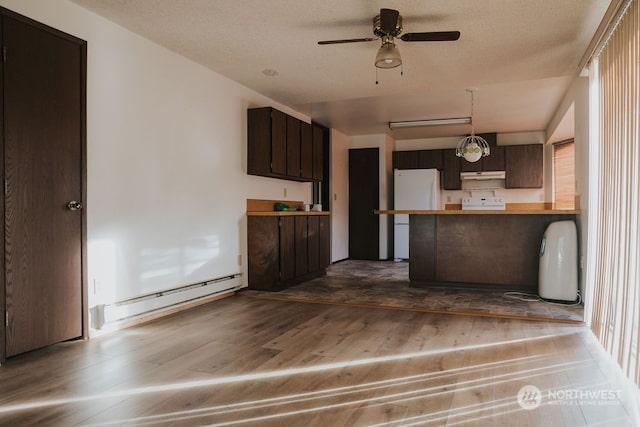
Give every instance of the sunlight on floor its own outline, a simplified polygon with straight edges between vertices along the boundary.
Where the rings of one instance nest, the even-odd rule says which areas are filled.
[[[130,415],[106,410],[104,416],[84,425],[109,426],[125,424],[138,425],[152,425],[170,423],[205,423],[209,425],[236,425],[250,423],[267,424],[329,416],[346,411],[378,411],[389,416],[373,418],[375,426],[411,425],[456,425],[507,420],[517,412],[521,417],[524,410],[516,397],[519,388],[526,384],[545,384],[548,378],[571,376],[571,372],[598,369],[592,360],[560,360],[554,354],[544,353],[496,360],[496,355],[509,354],[508,349],[531,342],[558,339],[575,334],[567,333],[450,348],[398,354],[239,375],[134,388],[92,395],[28,402],[0,407],[0,414],[41,409],[47,407],[68,407],[93,401],[108,401],[112,399],[132,399],[133,404],[145,395],[155,393],[168,396],[179,395],[192,389],[204,388],[214,396],[227,390],[244,391],[261,384],[269,385],[286,381],[293,381],[301,386],[296,393],[227,401],[216,401],[215,397],[189,410],[155,410],[149,415]],[[456,361],[453,366],[414,374],[356,380],[359,374],[358,368],[374,364],[374,372],[403,372],[408,363],[428,364],[434,360],[442,360],[443,355]],[[304,384],[326,376],[329,371],[346,372],[354,376],[342,385],[314,387],[310,390],[304,390]],[[572,383],[574,389],[605,388],[607,384],[595,381]],[[405,408],[413,406],[426,408],[423,413],[392,415],[393,408]],[[468,363],[466,357],[471,354],[491,355],[492,359],[483,363]],[[609,419],[626,419],[628,415],[617,401],[617,409]],[[540,390],[543,395],[562,388],[547,387]],[[539,407],[554,409],[548,401]]]

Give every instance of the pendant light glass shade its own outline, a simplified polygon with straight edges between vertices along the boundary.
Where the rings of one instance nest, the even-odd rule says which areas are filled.
[[[378,68],[382,68],[386,69],[393,68],[400,66],[402,63],[401,57],[398,49],[393,42],[384,42],[378,52],[375,59],[375,66]]]
[[[474,89],[467,89],[467,91],[471,93],[471,135],[464,137],[458,144],[456,151],[456,156],[462,157],[469,162],[476,162],[490,154],[490,147],[487,141],[482,137],[475,135],[473,125],[473,111],[474,107],[473,98]]]
[[[486,140],[479,136],[475,135],[470,135],[461,140],[456,150],[456,154],[458,157],[462,157],[469,162],[477,162],[482,157],[488,156],[490,153],[490,148]]]

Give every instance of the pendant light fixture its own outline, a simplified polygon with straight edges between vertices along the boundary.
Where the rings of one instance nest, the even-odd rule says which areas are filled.
[[[490,153],[490,149],[489,145],[485,139],[479,136],[475,135],[473,122],[474,102],[474,91],[477,89],[466,89],[471,95],[471,134],[463,138],[459,143],[456,150],[456,156],[462,157],[469,162],[476,162],[482,158],[488,156]]]

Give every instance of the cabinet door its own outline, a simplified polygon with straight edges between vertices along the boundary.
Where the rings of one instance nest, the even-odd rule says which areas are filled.
[[[419,151],[393,151],[393,168],[402,170],[411,169],[416,169],[420,168],[420,164]]]
[[[327,215],[319,217],[319,245],[320,251],[319,260],[320,264],[318,268],[323,269],[329,266],[331,262],[331,257],[330,253],[331,251],[330,228],[330,216]]]
[[[318,125],[312,124],[312,136],[313,158],[313,168],[312,174],[315,181],[323,181],[323,156],[324,134],[324,129]]]
[[[482,171],[505,171],[505,146],[494,146],[490,148],[490,155],[482,159]]]
[[[279,223],[280,227],[279,234],[280,239],[279,250],[279,258],[280,282],[285,282],[295,277],[295,230],[294,217],[289,216],[280,217]]]
[[[271,176],[271,126],[272,122],[271,117],[272,108],[256,108],[247,110],[247,173],[252,175]]]
[[[300,177],[301,173],[301,158],[300,121],[293,117],[287,115],[286,120],[287,128],[286,132],[287,150],[287,175],[291,177]]]
[[[312,130],[312,125],[301,121],[300,126],[301,165],[301,177],[308,180],[313,180],[313,153]]]
[[[460,158],[459,157],[460,171],[461,172],[478,172],[483,170],[483,161],[484,159],[482,158],[476,162],[471,162],[467,161],[464,157]]]
[[[443,174],[442,185],[444,190],[457,190],[461,189],[460,170],[460,158],[456,157],[456,149],[445,149],[443,152]]]
[[[430,169],[434,168],[442,171],[443,165],[443,150],[439,149],[435,150],[421,150],[418,152],[419,162],[419,168],[424,169]]]
[[[506,188],[542,188],[543,184],[543,144],[532,144],[530,145],[522,145],[506,146],[505,151],[505,168],[506,180],[505,184]]]
[[[308,272],[317,272],[320,268],[320,251],[319,220],[319,216],[308,216],[307,220],[308,222]]]
[[[247,225],[248,241],[248,284],[251,289],[272,290],[276,290],[279,279],[279,217],[269,217],[249,216]]]
[[[271,173],[278,175],[287,175],[287,115],[275,109],[271,109]]]
[[[306,274],[308,271],[308,239],[307,216],[295,216],[295,275],[300,276]]]

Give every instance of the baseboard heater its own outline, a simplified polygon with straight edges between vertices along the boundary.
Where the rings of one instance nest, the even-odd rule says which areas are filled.
[[[98,321],[94,327],[99,325],[98,329],[105,323],[121,322],[148,315],[152,313],[159,312],[194,302],[198,300],[233,291],[241,288],[241,272],[218,278],[165,290],[150,293],[118,301],[104,306],[104,318],[102,322]]]

